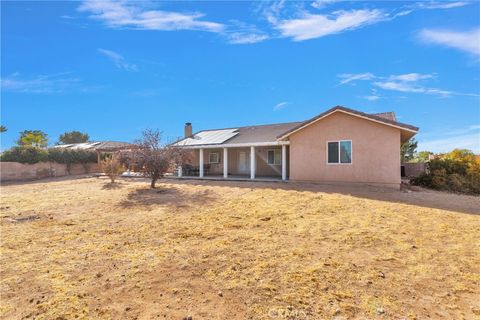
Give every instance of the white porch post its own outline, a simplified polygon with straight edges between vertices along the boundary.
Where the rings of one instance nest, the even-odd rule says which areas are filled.
[[[228,178],[228,148],[223,148],[223,176],[225,179]]]
[[[282,155],[281,159],[282,163],[282,179],[284,182],[287,178],[287,158],[286,145],[282,145]]]
[[[200,178],[204,177],[204,151],[201,147],[201,149],[199,149],[199,176]]]
[[[178,167],[178,177],[182,177],[183,175],[183,170],[181,165],[179,166]]]
[[[256,167],[255,158],[255,148],[256,147],[252,146],[250,148],[250,179],[255,179],[255,171]]]

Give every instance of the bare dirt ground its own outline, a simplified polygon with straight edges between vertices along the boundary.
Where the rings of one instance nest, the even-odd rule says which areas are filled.
[[[404,192],[370,188],[272,183],[193,181],[163,181],[156,190],[151,190],[145,181],[123,180],[111,187],[105,179],[81,178],[75,179],[59,179],[2,186],[0,213],[1,248],[0,316],[5,319],[183,319],[189,316],[200,319],[479,319],[480,313],[480,198],[428,191]]]

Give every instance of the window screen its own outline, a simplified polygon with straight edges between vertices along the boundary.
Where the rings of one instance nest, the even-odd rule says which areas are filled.
[[[219,153],[217,152],[213,152],[209,153],[209,163],[213,164],[215,163],[219,163]]]
[[[281,150],[274,149],[276,150],[268,150],[267,155],[267,163],[271,165],[280,165],[281,163]]]
[[[351,163],[352,157],[352,150],[351,141],[340,141],[340,162],[343,163]]]

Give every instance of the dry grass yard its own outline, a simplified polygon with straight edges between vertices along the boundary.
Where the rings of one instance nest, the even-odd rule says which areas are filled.
[[[0,218],[1,228],[1,318],[6,319],[181,319],[191,316],[193,320],[204,319],[479,319],[480,313],[480,198],[427,191],[405,192],[356,187],[339,187],[274,183],[162,181],[157,190],[149,190],[147,181],[123,180],[112,188],[104,178],[75,178],[2,185]]]

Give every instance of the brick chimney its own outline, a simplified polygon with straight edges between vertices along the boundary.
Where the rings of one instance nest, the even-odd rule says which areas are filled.
[[[190,122],[186,122],[188,123],[185,123],[184,130],[184,136],[185,138],[189,138],[192,137],[192,124]]]

